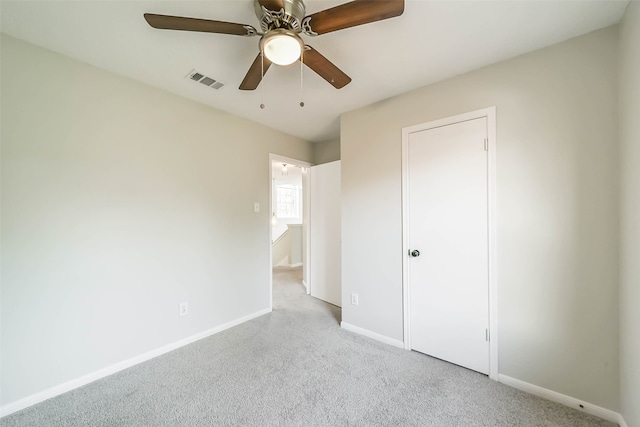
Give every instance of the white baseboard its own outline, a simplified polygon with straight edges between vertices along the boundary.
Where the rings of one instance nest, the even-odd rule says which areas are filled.
[[[299,263],[294,263],[289,265],[290,268],[297,268],[303,266],[303,263],[301,262]]]
[[[276,263],[275,267],[285,267],[289,266],[289,257],[287,254],[286,256]]]
[[[83,376],[45,390],[0,407],[0,418],[46,400],[95,381],[151,359],[220,332],[271,312],[270,307],[194,335],[166,345],[148,352],[120,362]]]
[[[358,327],[342,321],[341,326],[342,328],[350,331],[367,337],[399,348],[404,348],[404,342],[394,339],[388,337],[368,330],[363,328]]]
[[[498,374],[498,381],[504,384],[529,393],[576,409],[601,418],[611,422],[617,423],[622,427],[627,426],[621,414],[605,408],[547,389],[504,375]]]

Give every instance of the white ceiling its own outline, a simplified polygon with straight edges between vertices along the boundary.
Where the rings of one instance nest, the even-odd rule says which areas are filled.
[[[251,0],[169,1],[4,1],[0,2],[0,30],[7,34],[94,65],[263,124],[313,142],[339,138],[339,118],[342,113],[499,61],[617,23],[623,15],[628,0],[558,0],[444,1],[406,0],[405,11],[401,17],[314,37],[302,36],[306,41],[350,76],[354,80],[342,90],[336,90],[309,69],[304,70],[304,108],[300,107],[300,70],[298,66],[272,67],[264,79],[264,110],[260,109],[261,91],[241,91],[237,89],[258,51],[259,38],[153,29],[142,19],[145,12],[219,20],[259,26]],[[226,84],[217,91],[185,78],[192,68]],[[330,0],[306,0],[307,15],[346,2]]]
[[[279,161],[272,161],[272,179],[276,181],[280,185],[295,185],[302,186],[302,168],[298,166],[287,164],[287,171],[285,176],[283,173],[283,162]]]

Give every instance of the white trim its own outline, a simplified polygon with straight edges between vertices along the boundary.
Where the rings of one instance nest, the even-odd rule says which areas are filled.
[[[494,380],[498,380],[498,295],[496,237],[496,106],[479,110],[408,127],[402,129],[402,224],[403,278],[403,325],[404,339],[403,348],[410,350],[410,322],[409,303],[410,299],[409,278],[409,244],[408,240],[409,220],[408,205],[409,169],[409,152],[408,147],[410,134],[416,132],[479,118],[487,117],[488,157],[487,155],[488,178],[488,230],[489,246],[488,250],[489,262],[488,270],[489,274],[489,329],[490,333],[489,352],[489,377]]]
[[[289,256],[287,255],[285,255],[281,260],[276,263],[274,267],[287,267],[289,266],[288,262],[289,260]]]
[[[276,239],[276,240],[272,242],[272,246],[277,244],[289,233],[289,229],[288,228],[282,232]]]
[[[271,308],[267,308],[194,335],[166,345],[151,351],[117,363],[81,377],[74,379],[0,407],[0,418],[80,387],[146,361],[220,332],[271,312]]]
[[[578,410],[601,418],[611,422],[617,423],[621,426],[626,427],[626,424],[621,414],[616,412],[587,402],[538,386],[525,382],[499,373],[498,378],[499,382],[512,387],[543,398]]]
[[[486,108],[487,126],[488,150],[488,230],[489,246],[488,250],[489,260],[489,300],[490,360],[489,377],[497,382],[499,369],[498,363],[499,359],[498,344],[498,303],[497,258],[497,233],[496,174],[497,167],[496,158],[496,153],[497,149],[496,144],[497,139],[496,132],[496,107]]]
[[[358,327],[342,321],[340,326],[344,329],[367,337],[381,342],[387,344],[400,348],[404,348],[404,345],[402,341],[394,339],[388,337],[371,331],[363,328]]]
[[[310,290],[308,285],[307,284],[305,280],[303,280],[302,283],[305,288],[307,294],[310,294]]]
[[[304,264],[301,262],[299,263],[289,264],[289,267],[292,268],[297,268],[302,266]]]
[[[407,350],[411,350],[409,333],[410,325],[408,308],[410,299],[409,280],[409,259],[408,255],[409,247],[409,240],[407,231],[409,227],[409,223],[408,202],[409,198],[408,187],[409,176],[408,172],[409,158],[408,141],[409,143],[409,133],[403,127],[402,132],[401,163],[401,189],[402,211],[402,270],[403,314],[403,348]]]

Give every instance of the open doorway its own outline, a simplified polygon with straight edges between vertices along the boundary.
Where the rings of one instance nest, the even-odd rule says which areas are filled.
[[[282,296],[283,282],[290,291],[305,293],[338,307],[342,307],[341,264],[341,208],[340,161],[336,161],[314,166],[306,162],[271,154],[269,159],[270,173],[270,257],[269,286],[271,310],[274,306],[274,287],[278,289],[278,296]]]
[[[310,204],[308,172],[311,164],[306,162],[281,156],[270,154],[269,158],[270,174],[270,214],[271,218],[270,235],[270,283],[271,303],[273,309],[273,286],[274,274],[286,274],[290,277],[295,277],[309,294],[308,266],[309,254],[309,208]]]

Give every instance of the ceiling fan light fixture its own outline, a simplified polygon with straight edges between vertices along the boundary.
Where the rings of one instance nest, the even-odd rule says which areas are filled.
[[[275,64],[284,66],[292,64],[300,58],[301,52],[304,46],[302,39],[294,32],[285,29],[276,29],[270,31],[264,35],[261,41],[261,49],[268,60]]]

